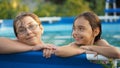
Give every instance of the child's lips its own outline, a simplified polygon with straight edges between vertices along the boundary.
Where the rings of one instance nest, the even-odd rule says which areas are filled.
[[[79,40],[79,38],[75,38],[75,40]]]
[[[25,40],[29,40],[34,38],[34,36],[30,36],[32,37],[29,37]]]
[[[75,37],[75,40],[79,41],[77,40],[82,40],[84,38],[82,37],[78,38],[80,37]]]

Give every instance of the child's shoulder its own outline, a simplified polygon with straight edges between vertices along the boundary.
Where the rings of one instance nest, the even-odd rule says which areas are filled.
[[[100,46],[109,46],[110,45],[105,39],[101,39],[97,41],[93,44]]]

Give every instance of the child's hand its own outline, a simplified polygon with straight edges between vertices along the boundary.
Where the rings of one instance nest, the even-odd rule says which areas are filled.
[[[97,52],[91,51],[90,46],[82,46],[79,48],[86,50],[86,53],[89,54],[94,54],[94,58],[95,57],[99,54]]]
[[[80,47],[81,49],[90,50],[90,47],[88,46],[82,46]]]
[[[56,46],[51,44],[48,44],[44,46],[43,49],[43,56],[47,58],[51,57],[52,53],[53,55],[57,47]]]
[[[34,51],[41,50],[46,46],[42,45],[36,45],[34,46],[33,46],[32,50]]]

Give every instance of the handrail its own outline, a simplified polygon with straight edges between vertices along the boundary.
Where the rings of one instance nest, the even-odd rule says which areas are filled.
[[[106,9],[103,11],[110,13],[111,13],[115,12],[120,13],[120,8],[114,8],[116,9],[112,8],[114,9],[111,8],[110,9]]]
[[[99,16],[100,20],[103,20],[107,22],[109,20],[111,22],[115,22],[120,19],[120,16]]]

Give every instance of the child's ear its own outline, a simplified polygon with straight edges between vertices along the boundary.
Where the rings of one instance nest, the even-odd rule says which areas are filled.
[[[99,28],[95,28],[94,33],[95,38],[100,32],[100,29]]]

